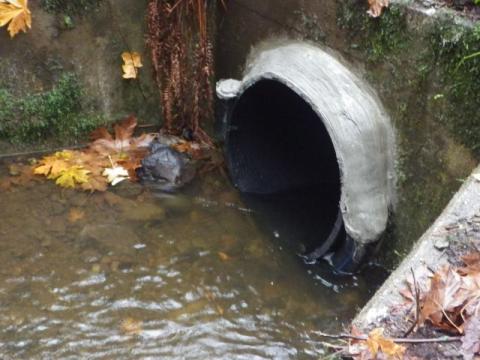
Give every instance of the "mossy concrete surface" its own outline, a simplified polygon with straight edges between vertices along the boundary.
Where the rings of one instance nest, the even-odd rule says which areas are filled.
[[[480,50],[480,26],[449,11],[426,8],[413,2],[394,1],[381,17],[374,19],[366,14],[367,2],[358,0],[335,1],[331,0],[286,0],[281,2],[274,0],[231,0],[226,14],[220,14],[217,43],[217,73],[219,78],[240,78],[248,55],[260,43],[283,38],[309,40],[329,50],[375,89],[392,119],[396,131],[397,155],[396,163],[398,199],[381,253],[383,264],[393,267],[407,254],[413,244],[435,219],[477,163],[480,153],[480,121],[478,113],[480,106],[480,58],[464,59],[470,54]]]
[[[408,306],[402,308],[401,304],[405,304],[405,299],[399,291],[407,288],[407,283],[413,284],[414,279],[420,289],[425,287],[432,275],[432,271],[437,271],[443,266],[451,264],[452,259],[445,253],[446,249],[453,242],[447,228],[458,226],[460,231],[466,232],[466,228],[462,228],[461,221],[474,221],[478,215],[480,199],[480,182],[476,179],[480,172],[478,167],[452,199],[439,217],[418,241],[414,248],[356,317],[353,322],[358,328],[367,331],[377,327],[383,327],[390,336],[403,336],[411,325],[411,319],[405,311]],[[467,235],[461,241],[471,241]],[[468,248],[468,244],[464,243],[462,247]],[[411,277],[413,272],[415,278]]]
[[[15,147],[54,141],[68,143],[84,141],[86,133],[96,125],[114,121],[131,113],[136,114],[141,122],[158,123],[160,114],[157,88],[153,81],[149,53],[145,43],[145,35],[147,0],[129,0],[102,1],[85,0],[67,3],[76,5],[66,7],[63,0],[29,1],[32,14],[32,29],[11,39],[4,28],[0,29],[0,122],[0,151],[7,152],[13,149],[12,142],[17,143]],[[141,54],[144,66],[140,71],[138,80],[126,80],[122,78],[121,55],[125,51],[136,51]]]

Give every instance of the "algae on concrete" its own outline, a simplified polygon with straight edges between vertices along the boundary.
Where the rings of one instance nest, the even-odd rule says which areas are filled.
[[[342,1],[337,10],[337,23],[341,29],[346,29],[349,42],[349,46],[353,49],[361,49],[365,51],[366,59],[370,61],[379,61],[384,60],[386,56],[394,55],[406,48],[408,41],[407,24],[405,15],[406,11],[404,7],[398,4],[393,4],[379,17],[373,18],[367,14],[363,5],[357,1]]]
[[[71,73],[64,73],[52,89],[46,91],[21,95],[14,94],[8,87],[0,86],[0,139],[15,143],[30,143],[41,142],[53,138],[58,141],[69,140],[75,140],[93,130],[100,125],[105,123],[105,119],[101,116],[94,113],[90,105],[85,103],[84,92],[77,77]]]
[[[41,5],[46,11],[57,14],[63,14],[68,16],[83,15],[97,8],[104,0],[74,0],[76,1],[68,0],[41,0]]]

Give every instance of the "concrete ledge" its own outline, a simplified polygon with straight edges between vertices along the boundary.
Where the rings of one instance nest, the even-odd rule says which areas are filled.
[[[448,234],[447,228],[461,220],[471,218],[478,214],[480,207],[480,182],[474,178],[473,174],[480,173],[480,165],[466,181],[434,223],[417,242],[409,254],[402,262],[355,318],[353,324],[362,329],[368,330],[379,326],[384,327],[389,334],[398,335],[409,327],[405,308],[399,306],[405,302],[399,291],[406,287],[406,279],[412,280],[412,270],[421,289],[425,283],[432,271],[437,269],[449,261],[444,249],[438,249],[438,244],[447,238]]]

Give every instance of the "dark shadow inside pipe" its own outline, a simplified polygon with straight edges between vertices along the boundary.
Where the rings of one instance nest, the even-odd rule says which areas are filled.
[[[305,100],[287,86],[274,80],[263,80],[256,83],[244,92],[237,100],[230,114],[226,142],[226,156],[232,180],[243,194],[249,206],[258,214],[257,218],[277,238],[281,238],[301,251],[309,252],[321,245],[330,234],[339,215],[339,207],[341,186],[339,168],[334,148],[329,135],[322,121]]]

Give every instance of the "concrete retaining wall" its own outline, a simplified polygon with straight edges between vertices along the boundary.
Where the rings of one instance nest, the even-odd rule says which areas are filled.
[[[449,68],[465,50],[465,45],[476,46],[470,35],[474,24],[463,19],[452,17],[448,11],[437,11],[395,1],[380,19],[371,19],[366,14],[366,2],[322,0],[263,0],[231,0],[225,13],[220,15],[217,42],[217,73],[219,78],[240,78],[247,58],[260,43],[288,39],[308,40],[331,50],[336,57],[372,85],[380,97],[395,126],[398,148],[396,167],[398,182],[398,205],[386,238],[388,242],[382,251],[385,262],[393,267],[407,252],[415,241],[435,219],[476,164],[476,129],[480,124],[476,110],[480,105],[479,97],[470,94],[478,85],[475,76],[466,75],[462,81]],[[460,81],[465,84],[464,93],[450,91]]]

